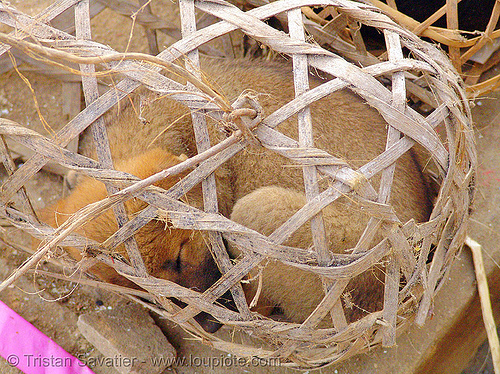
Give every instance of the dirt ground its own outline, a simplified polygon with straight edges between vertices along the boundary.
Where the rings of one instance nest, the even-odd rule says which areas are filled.
[[[102,356],[81,334],[76,325],[77,317],[83,313],[116,307],[119,297],[93,288],[56,280],[37,274],[31,274],[20,279],[15,284],[0,294],[0,299],[71,353],[83,359]],[[500,222],[497,218],[500,204],[500,153],[498,149],[500,138],[500,94],[491,94],[477,101],[474,110],[475,131],[480,159],[476,204],[470,227],[470,235],[482,244],[486,255],[485,259],[489,274],[499,267],[500,253],[496,245],[500,237]],[[63,89],[60,81],[37,74],[12,70],[0,76],[0,116],[17,122],[44,134],[50,134],[68,121],[68,117],[62,103]],[[418,356],[430,348],[422,337],[422,330],[414,328],[403,336],[398,348],[390,350],[377,349],[368,354],[368,359],[362,356],[354,359],[351,363],[314,371],[322,373],[349,373],[374,370],[382,355],[388,357],[385,371],[395,373],[405,373],[409,366],[397,366],[393,361],[404,358],[403,347],[413,347],[409,354],[415,362],[412,367],[417,367]],[[128,45],[128,51],[147,52],[143,27],[136,26],[131,36],[131,20],[106,10],[93,19],[93,39],[121,51]],[[30,240],[28,236],[9,227],[0,226],[1,240],[13,244],[0,246],[0,280],[4,279],[28,257],[24,249],[30,248]],[[40,209],[60,198],[62,191],[62,177],[42,170],[26,187],[35,209]],[[188,335],[170,322],[154,317],[170,341],[176,348],[180,357],[222,357],[221,353],[192,340]],[[463,298],[471,296],[474,291],[474,281],[467,253],[465,249],[450,276],[461,279]],[[435,319],[453,319],[455,311],[450,305],[455,297],[454,290],[444,287],[436,301]],[[35,15],[53,2],[49,0],[11,0],[10,4],[28,14]],[[487,353],[487,346],[483,346],[481,352],[468,373],[492,373]],[[284,368],[254,367],[233,367],[216,369],[238,373],[293,372]],[[164,372],[193,373],[213,372],[209,367],[180,365]],[[153,2],[153,12],[170,18],[174,23],[176,13],[168,11],[168,7],[155,6],[158,2]],[[11,367],[0,356],[0,373],[19,373],[17,369]],[[113,368],[98,366],[92,368],[97,373],[117,373]],[[42,263],[37,270],[50,270],[54,268],[50,263]],[[160,34],[159,43],[160,47],[169,41]],[[430,325],[439,330],[440,323],[434,320]],[[472,358],[479,343],[467,353]],[[6,175],[3,169],[0,173],[1,182],[5,181]],[[223,329],[218,333],[227,336],[232,332]],[[42,124],[41,116],[50,126],[49,130]],[[233,339],[250,339],[237,334]],[[31,89],[22,78],[21,74],[30,82]],[[39,102],[39,113],[34,98]]]

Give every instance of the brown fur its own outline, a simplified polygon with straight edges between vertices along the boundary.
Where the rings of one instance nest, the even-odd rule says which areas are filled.
[[[220,211],[234,220],[266,235],[270,234],[305,203],[301,167],[290,167],[290,161],[263,148],[252,147],[241,152],[216,171]],[[117,168],[143,178],[181,161],[176,155],[195,155],[196,151],[190,117],[183,106],[167,98],[151,100],[155,95],[135,94],[132,102],[121,103],[121,113],[108,116],[111,149]],[[312,105],[315,146],[346,160],[355,168],[382,152],[385,146],[386,124],[377,112],[366,105],[356,96],[348,92],[338,92]],[[204,291],[219,275],[201,233],[164,227],[164,222],[153,220],[135,235],[149,273]],[[262,94],[259,99],[264,108],[265,114],[269,114],[293,98],[293,80],[283,65],[241,61],[232,62],[214,61],[202,67],[232,101],[245,89],[252,89]],[[260,308],[279,306],[290,321],[302,322],[322,298],[323,294],[319,278],[276,262],[269,262],[263,273],[264,286],[260,301]],[[420,169],[410,154],[406,154],[398,162],[391,200],[399,217],[404,221],[413,218],[418,221],[426,220],[430,211],[430,203]],[[368,219],[349,198],[343,197],[325,209],[325,222],[331,251],[341,252],[354,246]],[[69,196],[44,212],[44,220],[56,227],[70,214],[89,203],[105,197],[105,189],[100,182],[85,178]],[[363,285],[363,291],[353,291],[353,302],[364,309],[371,310],[380,306],[381,284],[370,273],[359,278],[348,287]],[[116,230],[116,224],[111,211],[83,226],[81,233],[97,241],[103,241]],[[313,244],[306,225],[285,244],[308,249]],[[109,268],[99,264],[91,270],[103,279],[111,282],[131,285]],[[296,120],[293,118],[277,127],[286,135],[297,138]],[[199,186],[187,194],[187,202],[200,208],[201,197]],[[134,200],[125,205],[131,217],[145,207],[145,203]],[[216,124],[210,123],[212,144],[224,138]],[[177,177],[162,181],[158,185],[167,189],[177,181]],[[81,258],[79,251],[69,248],[69,252],[77,259]],[[250,297],[255,290],[256,282],[251,282],[248,291]],[[231,247],[232,254],[236,256],[240,253],[237,248]],[[152,143],[159,132],[166,129],[165,133]],[[359,313],[352,311],[351,317],[356,317]],[[320,83],[313,80],[313,86]]]

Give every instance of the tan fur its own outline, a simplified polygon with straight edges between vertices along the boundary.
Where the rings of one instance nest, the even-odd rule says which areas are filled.
[[[263,148],[252,147],[241,152],[216,171],[220,212],[238,222],[267,235],[271,233],[305,203],[301,167],[292,166],[290,161]],[[183,106],[167,98],[154,99],[155,95],[142,93],[133,96],[133,101],[121,102],[121,113],[109,115],[109,135],[113,156],[119,168],[143,178],[181,161],[176,155],[195,155],[196,149],[190,117]],[[315,146],[346,160],[355,168],[382,152],[385,146],[386,125],[381,116],[350,92],[338,92],[312,105]],[[201,233],[168,228],[161,221],[152,221],[135,235],[150,273],[204,291],[218,275]],[[265,114],[269,114],[293,98],[293,81],[285,65],[258,62],[242,61],[231,62],[215,61],[204,65],[203,70],[213,79],[232,102],[244,89],[252,89],[260,93],[259,99],[264,108]],[[295,322],[302,322],[324,295],[318,278],[275,262],[270,262],[264,272],[264,286],[260,307],[280,306],[287,318]],[[391,201],[402,221],[412,218],[421,222],[428,217],[430,206],[426,188],[418,165],[408,152],[398,163]],[[343,197],[325,210],[325,219],[331,251],[341,252],[354,246],[368,219],[349,198]],[[86,178],[76,188],[71,195],[46,211],[43,220],[54,226],[63,222],[66,216],[87,204],[105,197],[105,190],[101,183]],[[357,284],[365,287],[363,292],[354,292],[353,301],[366,310],[379,307],[382,288],[369,273],[350,284],[350,289]],[[93,240],[103,241],[117,229],[112,213],[109,212],[85,225],[81,232]],[[308,248],[313,244],[309,232],[305,226],[286,243],[301,248]],[[101,265],[92,270],[102,278],[116,283],[129,284],[110,269]],[[292,119],[277,127],[280,132],[297,139],[296,119]],[[188,193],[187,201],[194,206],[201,206],[200,188]],[[144,202],[134,201],[127,203],[128,214],[132,216],[144,208]],[[225,138],[216,125],[209,123],[212,144]],[[179,179],[173,178],[158,184],[167,189]],[[177,261],[181,263],[181,272],[169,266]],[[257,282],[252,282],[247,293],[252,296]],[[75,258],[81,258],[78,250],[68,249]],[[231,247],[232,254],[236,256],[240,253],[237,248]],[[152,142],[163,129],[164,134]],[[313,80],[312,85],[320,84],[317,80]]]
[[[287,320],[299,323],[304,321],[321,301],[324,295],[320,278],[306,271],[295,268],[277,261],[271,261],[262,268],[262,289],[257,307],[262,314],[268,314],[272,312],[275,306],[279,306]],[[304,193],[275,186],[268,186],[259,189],[238,200],[234,207],[231,219],[268,236],[304,205],[306,201]],[[369,271],[360,275],[350,282],[344,295],[349,299],[349,303],[345,303],[347,317],[350,322],[357,319],[367,312],[372,312],[381,308],[384,276],[380,268],[374,268]],[[352,248],[359,233],[359,227],[352,228],[356,222],[358,227],[362,222],[352,221],[362,217],[357,217],[345,206],[336,206],[330,205],[323,210],[323,216],[328,245],[331,250],[342,253],[342,249]],[[306,249],[311,247],[312,243],[311,231],[308,225],[304,225],[283,244],[289,246]],[[249,300],[255,294],[259,279],[255,279],[247,291]],[[240,253],[235,248],[231,247],[234,253]],[[254,271],[253,276],[259,276],[258,272]],[[349,226],[345,223],[349,221],[353,222]]]

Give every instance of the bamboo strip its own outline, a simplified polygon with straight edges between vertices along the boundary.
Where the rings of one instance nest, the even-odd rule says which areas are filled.
[[[191,17],[189,34],[156,57],[140,55],[121,54],[91,41],[81,41],[21,14],[0,6],[0,21],[30,32],[38,43],[29,43],[0,34],[3,42],[37,52],[47,62],[71,69],[67,59],[82,64],[100,64],[104,74],[121,72],[126,78],[80,113],[52,140],[7,121],[0,122],[0,134],[35,150],[37,154],[10,177],[4,188],[0,214],[11,224],[45,240],[25,265],[0,284],[0,290],[33,266],[57,244],[87,249],[88,263],[97,259],[113,267],[161,301],[162,309],[145,303],[150,308],[180,324],[198,338],[217,348],[243,356],[281,357],[285,366],[313,367],[344,359],[377,344],[392,345],[397,332],[410,321],[416,307],[425,319],[429,307],[464,239],[476,159],[470,128],[470,113],[457,75],[445,57],[367,5],[340,0],[328,0],[322,15],[333,14],[375,27],[387,34],[389,61],[380,62],[368,54],[364,57],[350,46],[346,50],[373,64],[362,69],[347,63],[333,53],[301,40],[303,29],[292,26],[292,38],[272,30],[260,20],[276,15],[282,20],[290,10],[290,19],[300,23],[300,8],[326,4],[303,0],[277,1],[245,13],[221,1],[187,1],[193,16],[193,5],[223,20],[197,31]],[[294,100],[263,119],[263,124],[254,130],[236,131],[228,138],[212,147],[200,145],[200,154],[142,181],[65,149],[68,142],[141,83],[186,104],[196,111],[205,110],[214,120],[239,108],[239,100],[232,105],[193,74],[168,79],[159,73],[160,67],[169,67],[175,59],[189,54],[207,42],[238,28],[284,54],[295,56],[298,93]],[[216,214],[216,200],[208,195],[205,213],[177,200],[180,195],[202,181],[221,165],[252,142],[252,135],[264,146],[287,157],[305,170],[318,170],[330,183],[325,191],[312,191],[305,206],[267,238]],[[137,269],[112,256],[113,250],[152,219],[166,219],[176,227],[219,233],[243,249],[243,258],[235,265],[228,266],[221,279],[202,294],[169,282],[135,274]],[[298,113],[302,123],[308,125],[307,107],[320,98],[340,89],[353,89],[386,118],[391,128],[386,150],[356,170],[340,159],[313,147],[307,130],[296,141],[276,131],[280,122]],[[214,302],[226,292],[239,286],[239,282],[264,258],[282,262],[294,268],[315,273],[326,280],[327,294],[303,325],[268,320],[248,311],[246,304],[240,305],[239,312],[228,311]],[[103,181],[122,190],[76,213],[58,229],[51,228],[9,205],[9,198],[49,159]],[[283,246],[283,242],[330,203],[347,193],[374,218],[357,244],[348,255],[330,254],[327,262],[313,251]],[[399,222],[390,202],[391,166],[416,143],[420,143],[434,159],[442,185],[429,223]],[[383,309],[352,323],[324,329],[314,327],[337,304],[348,280],[381,262],[387,263],[386,292]],[[88,220],[131,198],[139,198],[150,205],[101,244],[72,233]],[[209,312],[222,321],[276,345],[263,348],[223,340],[201,330],[191,318],[200,310]],[[436,110],[426,118],[405,105],[406,91],[417,88],[419,74],[425,75],[427,85],[434,96]],[[305,73],[307,64],[336,77],[308,91]],[[193,171],[167,192],[151,185],[158,180],[195,167]],[[433,128],[445,122],[447,149]],[[326,38],[329,33],[307,20],[304,25]],[[190,305],[182,310],[171,303],[166,296],[183,300]],[[392,77],[392,91],[381,84],[376,77]],[[379,193],[373,188],[371,179],[380,173],[382,177]],[[401,45],[411,51],[412,59],[403,59],[400,53]],[[386,238],[376,243],[370,243],[376,232],[386,233]],[[429,270],[427,263],[431,248],[438,244]],[[196,93],[177,80],[194,84],[202,93]],[[95,75],[91,72],[83,75],[86,80]],[[215,244],[215,252],[223,253],[223,249]]]
[[[467,237],[465,242],[472,252],[477,281],[478,290],[480,297],[482,312],[492,356],[495,374],[500,374],[500,344],[494,319],[490,300],[490,296],[482,255],[482,249],[481,245],[469,237]]]

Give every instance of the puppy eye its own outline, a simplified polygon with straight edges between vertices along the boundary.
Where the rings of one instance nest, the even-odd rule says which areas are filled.
[[[182,263],[181,256],[183,248],[183,246],[190,240],[184,240],[180,245],[180,246],[176,259],[166,260],[162,267],[165,269],[173,270],[179,273],[182,269]]]
[[[182,266],[181,259],[181,255],[179,250],[179,253],[175,261],[175,267],[177,271],[180,271],[181,269],[181,264]]]
[[[183,264],[181,259],[181,255],[182,255],[184,250],[189,250],[184,248],[184,246],[189,242],[189,238],[186,238],[180,245],[180,246],[177,258],[176,259],[175,266],[176,264],[176,268],[179,272],[181,269]]]
[[[163,263],[162,268],[168,270],[173,270],[177,272],[179,272],[181,271],[182,263],[180,258],[180,254],[179,254],[176,259],[168,260]]]

